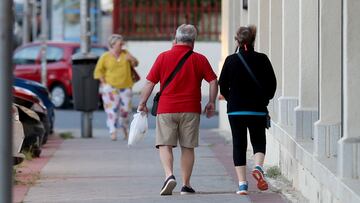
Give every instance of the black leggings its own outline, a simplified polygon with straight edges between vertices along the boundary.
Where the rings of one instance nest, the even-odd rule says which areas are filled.
[[[231,128],[232,133],[233,145],[233,160],[235,166],[242,166],[246,165],[247,138],[247,129],[249,129],[250,136],[250,140],[253,148],[253,154],[261,152],[265,154],[266,148],[265,124],[265,116],[244,116],[228,116]]]

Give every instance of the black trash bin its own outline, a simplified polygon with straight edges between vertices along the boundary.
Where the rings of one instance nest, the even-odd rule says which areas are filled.
[[[99,85],[99,81],[93,78],[93,73],[99,56],[92,55],[91,53],[86,55],[80,53],[72,56],[72,83],[73,93],[74,109],[76,110],[90,112],[98,109],[99,96],[98,91]]]

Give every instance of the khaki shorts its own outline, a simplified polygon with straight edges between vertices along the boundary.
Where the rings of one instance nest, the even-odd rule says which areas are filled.
[[[180,147],[193,148],[198,146],[199,135],[200,113],[167,113],[165,114],[158,114],[156,117],[156,149],[161,145],[169,145],[174,147],[178,146],[177,145],[178,140]]]

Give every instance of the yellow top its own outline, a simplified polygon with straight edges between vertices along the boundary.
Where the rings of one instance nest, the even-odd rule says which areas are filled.
[[[122,51],[117,59],[116,59],[114,55],[109,52],[105,52],[99,59],[95,68],[94,73],[94,78],[97,79],[104,77],[106,83],[116,88],[128,88],[132,87],[134,83],[131,76],[131,71],[130,62],[126,59],[127,51]]]

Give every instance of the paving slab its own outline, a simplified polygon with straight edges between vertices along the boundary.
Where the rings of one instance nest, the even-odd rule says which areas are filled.
[[[191,181],[194,188],[198,193],[194,195],[180,195],[181,179],[179,162],[180,148],[174,149],[174,173],[177,179],[178,183],[172,196],[160,196],[159,192],[164,180],[164,176],[157,150],[154,147],[154,130],[150,130],[147,136],[138,145],[129,148],[124,140],[111,141],[106,130],[93,130],[94,138],[87,139],[81,138],[79,130],[70,130],[76,138],[64,141],[46,165],[41,171],[39,180],[29,190],[23,202],[90,202],[98,203],[107,202],[203,202],[251,202],[250,197],[235,195],[236,182],[212,149],[216,143],[211,143],[211,140],[201,139],[200,145],[196,150],[196,160]],[[201,136],[206,135],[209,131],[201,131]]]

